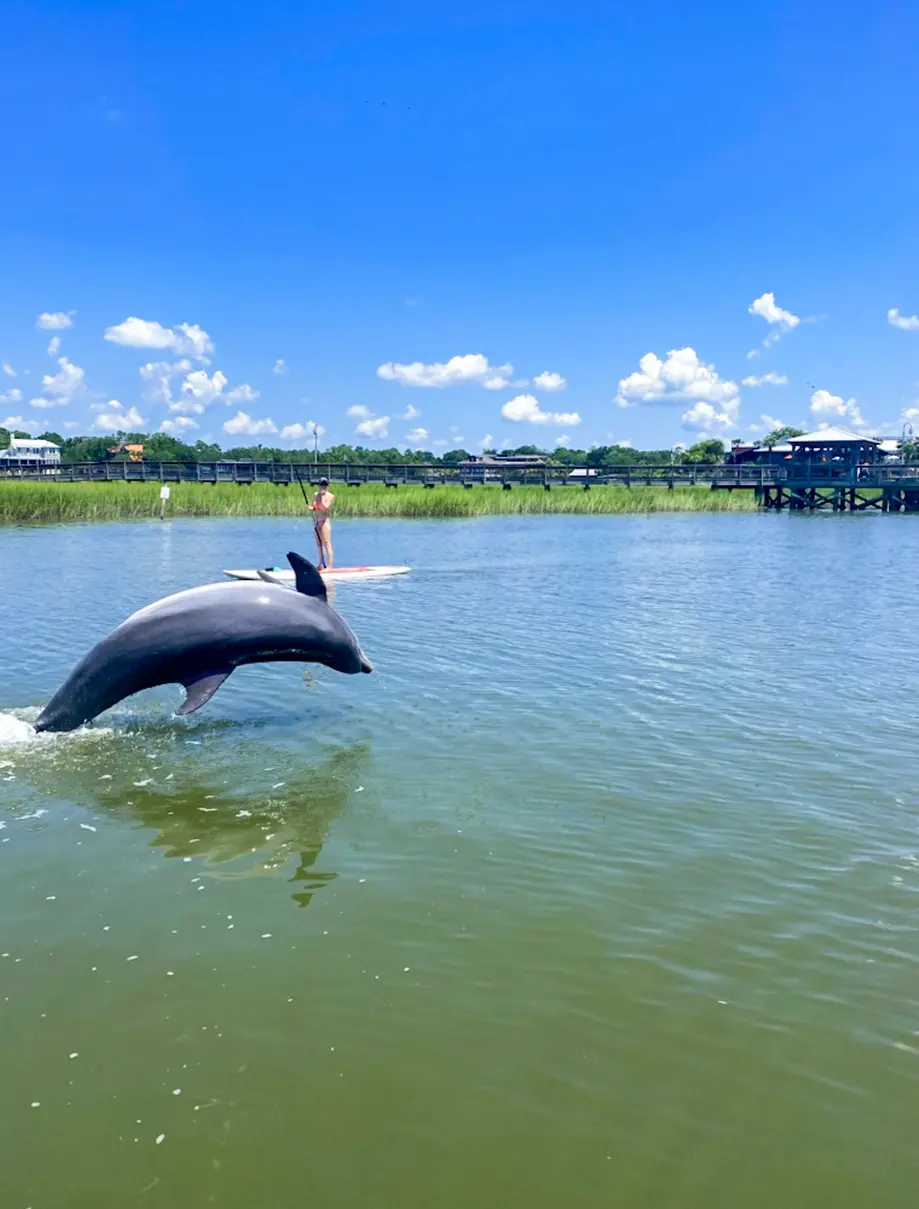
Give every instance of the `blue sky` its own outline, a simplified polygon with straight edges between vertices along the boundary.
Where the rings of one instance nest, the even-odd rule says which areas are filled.
[[[3,4],[0,103],[6,116],[0,226],[0,366],[0,416],[36,430],[102,431],[126,424],[239,443],[305,444],[295,427],[318,421],[328,442],[477,448],[481,442],[667,447],[708,434],[746,437],[775,419],[812,428],[824,422],[896,434],[919,405],[919,164],[914,153],[919,117],[919,9],[907,3],[591,3],[376,0],[256,4]]]

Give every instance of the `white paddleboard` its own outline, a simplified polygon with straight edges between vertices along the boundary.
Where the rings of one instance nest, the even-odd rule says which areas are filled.
[[[336,567],[329,571],[320,569],[320,574],[329,581],[361,580],[379,578],[408,573],[411,568],[407,566],[383,566],[372,566]],[[224,574],[231,578],[239,580],[259,580],[258,569],[238,569],[236,570],[225,570]],[[273,577],[282,582],[293,584],[295,580],[294,572],[288,568],[265,568]]]

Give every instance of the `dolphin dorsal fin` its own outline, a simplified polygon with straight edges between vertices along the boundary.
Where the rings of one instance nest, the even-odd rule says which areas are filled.
[[[287,557],[295,574],[296,589],[299,593],[326,601],[327,597],[326,587],[319,572],[315,566],[302,556],[294,552],[289,552]]]
[[[211,670],[191,676],[182,682],[186,690],[186,699],[176,712],[177,716],[184,716],[194,712],[208,702],[233,670],[232,666],[227,668]]]

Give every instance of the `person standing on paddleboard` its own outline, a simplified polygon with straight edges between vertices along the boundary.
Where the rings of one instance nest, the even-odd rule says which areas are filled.
[[[311,507],[313,515],[314,530],[319,556],[319,561],[318,565],[320,569],[332,570],[333,561],[333,550],[331,536],[331,514],[336,496],[328,490],[328,479],[323,477],[320,481],[320,489],[316,492]]]

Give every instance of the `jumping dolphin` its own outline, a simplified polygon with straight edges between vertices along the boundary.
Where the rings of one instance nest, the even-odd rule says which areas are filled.
[[[187,695],[177,714],[188,715],[204,705],[236,667],[250,663],[275,661],[316,662],[348,675],[373,670],[351,629],[327,601],[325,584],[315,566],[293,551],[287,555],[296,577],[295,590],[260,572],[262,582],[216,583],[180,592],[138,610],[92,649],[53,697],[34,723],[37,731],[70,731],[83,725],[128,696],[161,684],[183,684]]]

